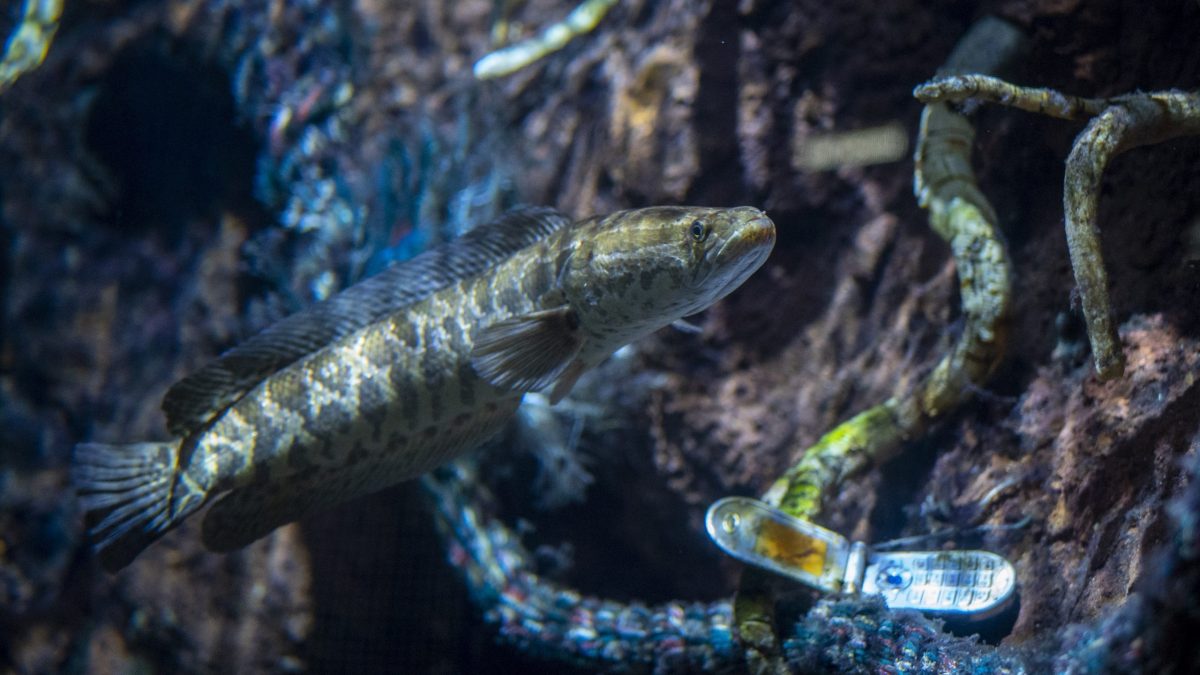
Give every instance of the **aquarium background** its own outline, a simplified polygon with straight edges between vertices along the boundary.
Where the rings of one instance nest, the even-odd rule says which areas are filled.
[[[703,534],[703,511],[719,496],[761,494],[825,432],[924,375],[963,329],[955,264],[913,196],[911,149],[922,107],[911,90],[934,75],[969,27],[986,16],[1008,21],[1028,39],[1007,80],[1092,97],[1200,87],[1200,3],[1182,0],[618,1],[565,46],[510,74],[480,80],[471,69],[482,56],[562,21],[577,5],[559,0],[412,0],[66,0],[46,58],[0,90],[0,668],[7,672],[578,672],[655,666],[582,651],[565,660],[561,636],[509,640],[488,612],[497,599],[471,594],[436,523],[437,502],[413,482],[283,528],[236,554],[206,553],[190,520],[115,576],[96,566],[66,474],[74,444],[166,438],[159,400],[170,384],[273,321],[521,204],[552,205],[574,217],[657,204],[752,205],[766,210],[779,230],[774,255],[739,291],[692,321],[701,331],[662,330],[606,364],[552,413],[521,421],[471,457],[476,481],[496,495],[488,509],[517,532],[542,578],[621,603],[717,603],[733,597],[742,570]],[[973,400],[903,446],[900,456],[846,478],[818,520],[845,535],[871,542],[955,529],[974,533],[954,543],[998,551],[1017,567],[1020,609],[973,643],[974,627],[950,628],[874,605],[791,598],[775,630],[792,645],[792,669],[878,672],[888,666],[1137,672],[1196,669],[1197,493],[1190,477],[1200,445],[1200,139],[1183,137],[1131,151],[1112,162],[1101,183],[1099,221],[1114,310],[1128,362],[1123,378],[1101,383],[1094,373],[1062,227],[1064,162],[1084,124],[985,104],[972,110],[977,181],[994,206],[1013,261],[1014,289],[1003,362]],[[811,148],[846,131],[900,128],[908,149],[835,147],[831,160],[813,164]],[[0,35],[17,32],[29,3],[10,1],[0,9]],[[746,671],[735,643],[714,667]],[[699,670],[703,664],[665,660],[659,670]]]

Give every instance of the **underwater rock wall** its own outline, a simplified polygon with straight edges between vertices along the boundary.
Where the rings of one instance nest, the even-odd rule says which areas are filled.
[[[163,438],[159,398],[172,382],[271,321],[520,202],[554,205],[575,216],[660,203],[751,204],[767,210],[780,228],[776,253],[746,287],[698,319],[701,335],[667,331],[636,346],[635,373],[605,391],[611,424],[585,423],[580,442],[595,479],[583,504],[540,510],[526,488],[531,459],[492,447],[483,457],[509,520],[533,523],[528,542],[564,582],[618,598],[712,600],[732,594],[738,573],[703,537],[703,509],[723,494],[759,494],[822,433],[928,370],[956,333],[955,267],[911,196],[912,161],[807,171],[798,158],[807,144],[826,134],[899,122],[912,139],[920,110],[911,88],[931,77],[972,21],[989,13],[1012,21],[1031,39],[1026,62],[1009,80],[1089,96],[1200,86],[1200,5],[1188,2],[1000,0],[985,3],[635,0],[617,3],[594,30],[514,75],[479,83],[470,72],[501,24],[515,40],[565,16],[573,3],[541,0],[513,3],[351,0],[69,3],[47,61],[0,95],[0,662],[16,672],[356,670],[451,672],[561,672],[560,666],[495,645],[449,567],[416,490],[402,486],[278,532],[241,552],[222,557],[202,551],[192,522],[111,578],[92,563],[64,471],[74,442]],[[1032,666],[1053,664],[1057,654],[1131,644],[1127,631],[1172,635],[1161,589],[1195,576],[1195,556],[1160,556],[1175,535],[1165,506],[1189,484],[1183,461],[1199,449],[1200,140],[1182,139],[1129,152],[1106,172],[1099,215],[1115,310],[1129,363],[1124,378],[1101,384],[1092,371],[1062,229],[1063,162],[1081,125],[988,106],[976,113],[975,168],[997,211],[1015,263],[1015,289],[1007,360],[977,399],[892,460],[846,482],[822,523],[869,542],[954,527],[1003,526],[979,541],[1016,564],[1022,604],[1005,646],[1030,649]],[[1123,655],[1121,668],[1194,665],[1194,653]],[[1194,499],[1174,507],[1184,526],[1195,518]]]

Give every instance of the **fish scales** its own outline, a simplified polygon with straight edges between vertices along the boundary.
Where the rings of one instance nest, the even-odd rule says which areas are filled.
[[[510,420],[525,393],[553,386],[552,401],[563,397],[582,373],[628,342],[705,307],[731,291],[762,263],[774,242],[774,226],[761,211],[751,208],[656,207],[574,222],[542,209],[518,212],[441,250],[437,249],[274,326],[172,388],[163,403],[172,429],[189,429],[179,441],[118,446],[82,443],[76,450],[74,478],[91,520],[102,563],[117,570],[163,533],[215,497],[202,525],[202,540],[211,550],[233,550],[307,514],[416,476],[485,441]],[[392,282],[418,285],[418,291],[391,291]]]
[[[500,264],[492,275],[474,277],[438,292],[409,308],[404,314],[371,324],[270,378],[238,402],[203,436],[197,452],[218,458],[214,465],[199,465],[194,480],[209,491],[264,484],[285,496],[312,488],[309,481],[282,481],[311,467],[323,469],[352,467],[348,451],[356,449],[355,459],[384,454],[384,467],[372,465],[372,471],[386,470],[394,483],[423,473],[460,449],[455,444],[437,443],[420,448],[424,439],[437,439],[440,426],[457,421],[480,405],[499,404],[522,394],[496,387],[456,364],[466,363],[471,347],[470,334],[483,317],[499,319],[542,309],[543,296],[551,289],[522,288],[522,292],[505,292],[506,285],[519,286],[522,278],[538,278],[528,270],[546,264],[535,247]],[[477,444],[486,438],[459,434],[459,444]],[[476,436],[487,436],[499,429],[476,424]]]

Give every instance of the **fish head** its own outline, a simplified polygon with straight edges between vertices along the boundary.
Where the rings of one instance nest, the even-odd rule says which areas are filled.
[[[692,286],[696,293],[695,311],[700,311],[735,290],[764,263],[772,250],[776,239],[775,225],[764,212],[754,207],[738,207],[727,209],[719,209],[703,217],[695,219],[689,227],[689,233],[693,239],[702,226],[706,232],[696,244],[697,256]]]
[[[697,313],[733,291],[764,263],[775,242],[775,224],[758,208],[654,207],[616,213],[597,221],[590,231],[580,233],[588,239],[580,248],[564,281],[564,288],[585,321],[602,324],[629,337],[654,330],[684,316]]]

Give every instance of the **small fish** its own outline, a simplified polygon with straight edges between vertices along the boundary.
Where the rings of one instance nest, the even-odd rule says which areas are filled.
[[[552,403],[566,396],[580,375],[627,343],[706,307],[734,290],[765,261],[776,239],[773,221],[756,208],[654,207],[576,221],[546,208],[523,208],[351,287],[328,300],[278,322],[171,387],[162,401],[168,428],[177,440],[126,445],[79,444],[74,455],[73,476],[101,562],[112,572],[123,567],[149,545],[209,501],[217,498],[202,522],[202,542],[213,551],[235,550],[302,516],[419,475],[480,444],[499,431],[514,414],[525,393],[549,388]]]

